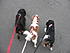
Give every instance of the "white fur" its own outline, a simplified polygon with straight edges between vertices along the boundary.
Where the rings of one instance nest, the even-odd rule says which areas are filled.
[[[53,49],[51,46],[50,50],[52,51]]]
[[[33,35],[28,31],[24,31],[24,33],[22,33],[28,35],[24,38],[28,41],[30,41]],[[36,47],[37,41],[38,36],[35,36],[37,37],[33,40],[31,41],[34,43],[34,47]],[[31,32],[36,35],[38,34],[34,31]]]
[[[30,38],[32,38],[33,35],[36,35],[36,38],[34,40],[31,41],[34,43],[34,47],[38,47],[36,45],[37,44],[37,38],[38,38],[37,32],[36,32],[32,29],[30,30],[30,32],[27,33],[27,36],[26,39],[28,39],[29,40]],[[35,16],[32,22],[32,24],[30,25],[30,27],[33,26],[34,28],[36,28],[36,26],[39,26],[37,23],[39,22],[37,22],[37,17],[38,15],[35,15]],[[31,32],[31,33],[30,33]],[[25,33],[24,33],[25,34]],[[30,35],[29,35],[30,34]]]
[[[37,20],[37,16],[39,15],[35,15],[34,19],[33,19],[32,23],[38,23]]]
[[[48,26],[51,27],[53,25],[51,24]]]
[[[38,27],[39,25],[35,23],[33,23],[29,26],[31,27],[32,25],[35,29],[37,25]]]
[[[38,38],[37,32],[33,31],[31,33],[37,36],[36,37],[34,40],[31,41],[34,42],[34,47],[38,47],[36,46],[37,42],[37,38]]]
[[[37,18],[35,17],[32,22],[33,23],[38,23],[37,20]]]
[[[31,40],[32,36],[29,31],[24,31],[24,33],[22,33],[28,35],[24,38],[28,41],[30,41]]]
[[[44,32],[46,32],[47,28],[44,28]]]
[[[20,16],[21,16],[20,12],[19,15]]]
[[[37,38],[38,38],[37,32],[36,32],[32,29],[31,28],[31,33],[37,36],[36,37],[34,40],[31,41],[34,42],[34,47],[38,47],[36,46],[37,42]],[[30,28],[32,25],[35,29],[37,25],[38,26],[40,26],[36,23],[39,23],[37,21],[37,17],[35,17],[33,20],[31,26],[30,24]],[[35,15],[37,16],[39,15]]]
[[[38,14],[34,15],[37,16],[38,16]]]
[[[45,35],[43,39],[43,40],[49,37],[49,35]]]

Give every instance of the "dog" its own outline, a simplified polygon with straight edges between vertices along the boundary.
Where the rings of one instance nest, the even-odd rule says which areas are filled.
[[[43,43],[42,43],[45,48],[46,46],[50,48],[51,51],[54,49],[52,48],[55,40],[55,32],[54,21],[52,20],[48,20],[48,22],[46,22],[46,28],[44,29],[45,35],[44,33]]]
[[[15,22],[16,30],[17,38],[20,39],[20,34],[24,34],[23,33],[26,29],[25,25],[26,27],[26,20],[25,15],[26,17],[26,13],[25,9],[19,9],[17,13]]]
[[[26,32],[22,33],[27,35],[25,39],[28,40],[30,40],[31,39],[34,44],[34,47],[38,47],[35,45],[37,44],[38,34],[39,29],[38,20],[39,22],[38,17],[39,19],[38,15],[36,15],[32,17],[32,22],[29,28],[30,29],[29,32],[25,31]]]
[[[32,38],[34,39],[32,40],[35,44],[34,47],[38,47],[36,46],[38,37],[39,25],[38,26],[39,21],[39,17],[36,13],[36,15],[32,17],[32,23],[29,28],[30,29],[30,33],[34,36]]]

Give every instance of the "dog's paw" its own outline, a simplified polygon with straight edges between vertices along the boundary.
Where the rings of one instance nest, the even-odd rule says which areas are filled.
[[[20,37],[19,34],[17,34],[17,38],[19,41]]]
[[[45,47],[45,44],[42,46]]]
[[[53,49],[51,46],[50,50],[52,51]]]
[[[35,48],[38,46],[34,45]]]

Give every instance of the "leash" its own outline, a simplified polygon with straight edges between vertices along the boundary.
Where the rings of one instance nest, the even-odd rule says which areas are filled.
[[[36,53],[36,52],[40,45],[43,39],[44,35],[45,36],[44,34],[40,41],[34,52],[35,53]]]
[[[17,26],[18,21],[19,22],[21,16],[22,15],[18,14],[19,16],[15,26]],[[17,18],[17,17],[16,16],[16,18]]]
[[[16,29],[17,23],[14,27],[12,34],[12,36],[9,43],[7,50],[7,53],[11,53],[10,52],[12,45],[14,38],[14,36],[16,32]],[[19,22],[19,19],[18,20]]]
[[[21,53],[24,53],[25,47],[26,49],[27,41],[28,40],[26,40],[23,48]]]
[[[34,52],[35,53],[36,53],[36,52],[40,45],[45,35],[45,33],[41,38],[41,39],[39,43]],[[49,27],[48,30],[46,31],[48,34]]]

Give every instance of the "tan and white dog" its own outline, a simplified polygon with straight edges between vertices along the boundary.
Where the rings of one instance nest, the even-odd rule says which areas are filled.
[[[36,46],[38,37],[39,25],[38,26],[39,17],[40,16],[36,15],[32,17],[32,23],[29,28],[30,29],[30,33],[29,31],[24,31],[26,32],[22,33],[27,35],[25,39],[29,41],[32,40],[33,44],[34,42],[34,47],[38,47]]]

